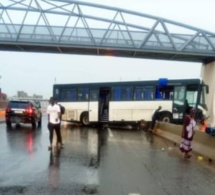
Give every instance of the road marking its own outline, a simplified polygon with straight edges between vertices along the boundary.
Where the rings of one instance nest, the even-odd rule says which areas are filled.
[[[130,193],[127,195],[140,195],[142,194],[136,193]]]
[[[108,131],[109,137],[114,137],[112,132],[110,128],[108,128]]]

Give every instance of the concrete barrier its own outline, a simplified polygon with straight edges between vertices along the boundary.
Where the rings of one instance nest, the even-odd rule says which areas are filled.
[[[205,156],[211,159],[215,160],[215,136],[213,136],[209,135],[204,132],[200,131],[201,130],[196,129],[194,138],[192,144],[193,151]],[[178,144],[180,144],[181,140],[182,125],[178,125],[166,123],[158,122],[160,123],[156,123],[155,129],[155,134],[168,139]]]

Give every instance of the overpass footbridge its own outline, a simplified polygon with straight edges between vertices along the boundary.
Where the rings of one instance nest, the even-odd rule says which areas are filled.
[[[0,0],[0,50],[7,51],[42,52],[54,53],[75,54],[130,57],[135,58],[142,58],[189,61],[206,63],[215,60],[215,34],[195,27],[158,17],[136,12],[113,7],[83,2],[78,1],[64,0]]]

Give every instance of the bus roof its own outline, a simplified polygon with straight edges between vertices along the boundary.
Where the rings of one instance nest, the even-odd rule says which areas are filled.
[[[122,85],[135,84],[135,85],[139,84],[143,84],[150,85],[150,84],[155,85],[155,84],[157,85],[159,84],[159,80],[142,80],[140,81],[122,81],[108,82],[104,82],[86,83],[73,83],[67,84],[69,83],[63,84],[54,84],[54,86],[88,86],[107,86]],[[203,84],[203,82],[201,78],[198,78],[194,79],[167,79],[167,85],[173,85],[190,84]]]

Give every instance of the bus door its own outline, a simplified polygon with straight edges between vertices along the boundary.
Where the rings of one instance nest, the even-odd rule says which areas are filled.
[[[98,101],[99,97],[98,99],[99,90],[97,89],[90,89],[89,92],[90,95],[89,100],[88,108],[89,118],[89,122],[98,122]]]
[[[104,123],[109,121],[109,109],[110,93],[110,88],[108,87],[101,87],[99,91],[99,96],[98,115],[99,122],[103,122]]]
[[[184,86],[175,86],[174,89],[174,94],[173,98],[174,96],[173,103],[173,121],[175,122],[179,122],[180,124],[183,120],[184,115],[185,111],[185,106],[184,106],[186,94],[186,87]]]

